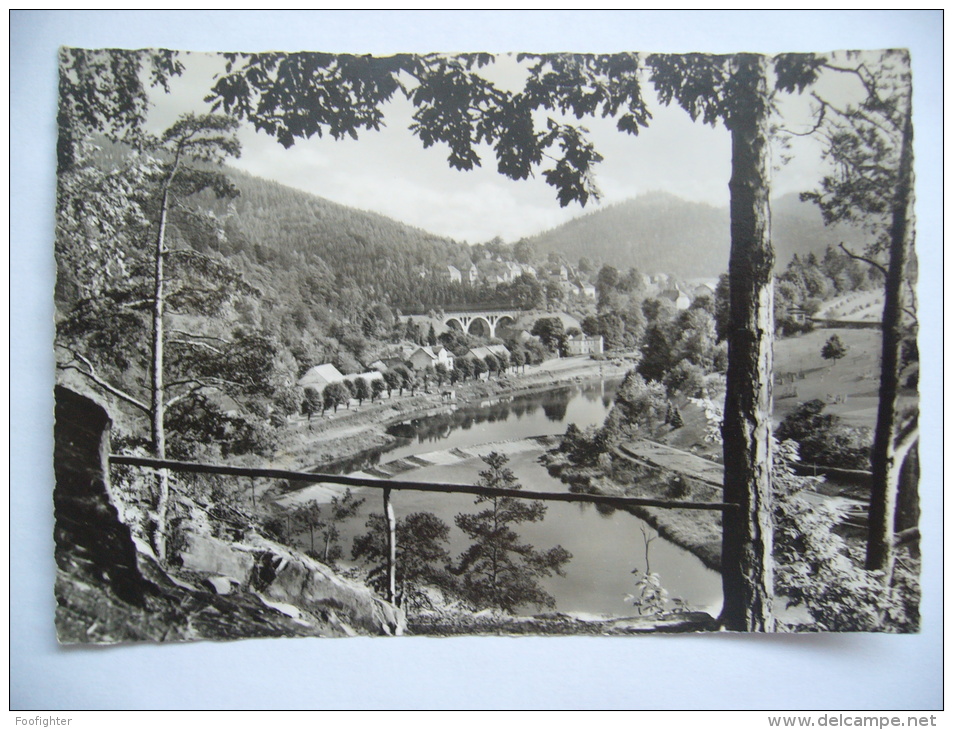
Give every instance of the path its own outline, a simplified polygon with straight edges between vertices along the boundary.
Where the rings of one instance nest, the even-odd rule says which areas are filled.
[[[646,440],[638,440],[622,444],[617,448],[617,452],[625,458],[651,466],[677,472],[711,486],[721,489],[723,482],[723,469],[722,465],[677,448]]]
[[[722,465],[680,449],[646,440],[637,440],[618,445],[616,452],[621,457],[641,465],[664,469],[678,473],[717,489],[722,490],[724,470]],[[867,503],[846,497],[825,495],[813,490],[809,490],[804,493],[807,499],[816,504],[837,504],[848,508],[847,518],[857,521],[861,514],[866,518]]]

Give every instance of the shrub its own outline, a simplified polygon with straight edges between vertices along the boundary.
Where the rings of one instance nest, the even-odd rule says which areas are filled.
[[[869,429],[845,426],[836,415],[822,413],[827,405],[818,398],[804,403],[786,416],[774,434],[779,441],[791,440],[798,443],[801,456],[815,464],[852,469],[869,469],[871,435]]]
[[[433,587],[438,588],[445,593],[454,593],[456,580],[445,568],[450,556],[446,548],[449,540],[449,526],[430,512],[417,512],[396,521],[396,545],[395,580],[397,592],[396,604],[411,610],[432,607],[426,588]],[[389,577],[386,568],[387,549],[385,520],[382,515],[374,514],[369,517],[366,523],[369,532],[355,538],[351,556],[371,565],[367,582],[381,595],[386,595]]]
[[[798,458],[797,444],[788,441],[775,445],[774,471],[775,505],[774,557],[776,561],[775,584],[778,595],[786,597],[792,606],[804,605],[815,623],[808,629],[821,631],[867,631],[880,630],[903,631],[915,630],[916,616],[910,604],[911,586],[886,588],[881,572],[863,570],[859,556],[853,556],[847,543],[833,529],[840,520],[840,508],[830,503],[819,504],[803,496],[818,478],[795,476],[792,465]]]
[[[666,373],[662,381],[670,398],[680,392],[689,397],[698,397],[705,386],[705,372],[703,368],[686,360],[682,360]]]

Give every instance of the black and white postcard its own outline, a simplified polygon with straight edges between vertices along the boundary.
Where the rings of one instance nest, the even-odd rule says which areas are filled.
[[[409,53],[384,56],[314,52],[196,53],[181,49],[60,48],[56,159],[55,444],[56,631],[65,645],[276,637],[571,635],[629,636],[679,632],[916,632],[920,629],[919,373],[910,56],[904,49],[774,54]]]

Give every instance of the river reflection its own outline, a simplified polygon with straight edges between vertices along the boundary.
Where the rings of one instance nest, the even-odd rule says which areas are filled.
[[[544,391],[490,400],[461,406],[453,412],[419,419],[412,419],[391,427],[387,433],[413,441],[392,450],[388,457],[398,458],[416,453],[418,445],[439,445],[434,448],[458,448],[495,441],[525,438],[530,436],[562,434],[569,423],[574,423],[581,428],[602,423],[610,408],[621,379],[616,378],[592,383],[566,385]]]
[[[320,467],[324,473],[348,473],[374,467],[382,462],[405,457],[427,450],[459,448],[498,441],[519,439],[533,436],[562,434],[570,422],[581,428],[601,424],[610,409],[621,377],[602,381],[567,385],[544,391],[492,399],[459,406],[453,412],[413,419],[390,426],[387,431],[397,442],[384,449],[375,449]]]
[[[363,463],[351,462],[348,472],[413,455],[446,454],[453,449],[484,453],[490,449],[485,444],[563,433],[570,422],[582,428],[602,423],[609,410],[620,379],[566,386],[547,391],[463,406],[452,413],[407,421],[389,429],[400,440],[395,449],[366,456]],[[574,554],[565,575],[544,580],[546,590],[555,596],[558,610],[572,613],[617,616],[635,615],[636,611],[623,600],[634,589],[632,570],[645,568],[644,521],[624,511],[599,510],[587,505],[549,502],[546,519],[541,523],[521,525],[519,534],[541,550],[560,544]],[[691,606],[717,613],[721,598],[720,577],[689,553],[659,538],[651,543],[651,568],[662,576],[662,583],[672,596],[686,600]],[[393,493],[393,505],[399,518],[418,511],[430,511],[451,526],[451,554],[458,555],[466,548],[465,536],[453,525],[456,514],[479,511],[472,496],[403,491]],[[562,491],[568,487],[553,477],[537,462],[541,449],[511,455],[510,465],[526,491]],[[455,463],[421,468],[405,473],[408,479],[427,482],[474,483],[484,465],[477,457]],[[359,515],[341,526],[342,547],[349,556],[352,539],[366,531],[367,516],[381,511],[381,494],[377,489],[358,489],[366,501]]]
[[[555,597],[557,610],[569,613],[599,616],[630,616],[638,613],[624,598],[635,589],[634,569],[646,569],[646,550],[642,527],[655,534],[643,520],[623,510],[605,512],[587,504],[548,502],[545,520],[521,525],[517,529],[524,540],[543,551],[560,544],[574,555],[565,571],[566,575],[543,579],[543,588]],[[672,597],[681,598],[694,608],[716,614],[720,607],[721,589],[720,576],[707,568],[693,555],[662,539],[656,539],[650,545],[651,570],[660,574],[663,585]],[[467,538],[455,527],[454,519],[457,514],[478,512],[487,505],[476,505],[472,495],[401,491],[392,493],[391,500],[398,519],[416,512],[431,512],[451,526],[449,550],[455,557],[468,547]],[[539,450],[511,455],[509,465],[526,491],[560,491],[567,488],[538,464]],[[424,482],[474,483],[484,465],[478,457],[450,465],[425,467],[408,473],[405,477]],[[342,540],[347,554],[353,538],[366,531],[365,523],[370,514],[380,512],[382,505],[380,489],[357,489],[357,493],[366,500],[359,515],[342,526]],[[520,610],[525,614],[536,613],[538,608],[530,606]]]

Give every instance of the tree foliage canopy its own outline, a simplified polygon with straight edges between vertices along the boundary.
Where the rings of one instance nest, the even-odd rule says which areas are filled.
[[[227,54],[228,67],[207,98],[214,108],[252,122],[256,128],[274,136],[285,148],[311,136],[357,137],[360,131],[379,129],[383,123],[382,105],[400,94],[412,103],[415,111],[410,129],[426,149],[439,143],[448,146],[448,165],[466,171],[482,164],[479,146],[491,146],[498,172],[514,180],[527,179],[538,167],[547,183],[556,188],[560,205],[598,199],[599,193],[592,176],[593,166],[602,159],[587,137],[587,129],[544,114],[550,112],[579,119],[594,115],[617,117],[617,126],[623,132],[637,134],[651,119],[639,82],[640,59],[637,54],[587,55],[551,54],[523,54],[518,60],[527,64],[527,77],[522,90],[502,89],[477,72],[496,60],[491,54],[358,56],[311,53],[270,53],[262,54]]]

